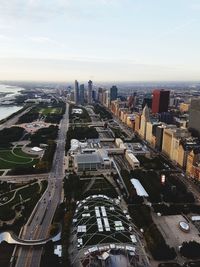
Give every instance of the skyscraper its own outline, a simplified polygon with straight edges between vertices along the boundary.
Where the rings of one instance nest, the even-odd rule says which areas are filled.
[[[88,104],[91,104],[92,102],[92,82],[90,79],[88,82]]]
[[[116,100],[118,96],[118,90],[117,86],[112,86],[110,89],[110,101]]]
[[[143,109],[141,117],[141,121],[139,133],[142,138],[146,140],[146,132],[147,122],[150,122],[150,118],[149,109],[147,105],[145,105],[144,109]]]
[[[147,103],[148,108],[150,108],[151,110],[152,106],[152,94],[150,93],[146,93],[148,94],[145,94],[142,105],[142,108],[144,108]]]
[[[82,105],[84,104],[84,84],[81,84],[80,86],[80,90],[79,90],[80,92],[79,97],[81,106]]]
[[[188,128],[192,131],[194,135],[200,136],[200,98],[196,98],[198,99],[193,99],[191,100],[191,104],[189,110],[189,121]]]
[[[74,93],[74,100],[75,104],[78,104],[79,102],[79,85],[77,80],[75,80]]]
[[[170,91],[160,90],[154,90],[153,92],[152,109],[152,113],[157,113],[166,112],[168,111],[169,101]]]

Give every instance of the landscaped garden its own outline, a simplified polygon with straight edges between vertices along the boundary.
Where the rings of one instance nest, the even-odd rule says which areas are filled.
[[[16,219],[17,206],[21,205],[22,206],[29,203],[30,207],[32,202],[34,203],[34,198],[38,198],[42,193],[48,184],[44,181],[40,183],[36,182],[35,182],[22,187],[0,195],[0,220],[5,221]]]

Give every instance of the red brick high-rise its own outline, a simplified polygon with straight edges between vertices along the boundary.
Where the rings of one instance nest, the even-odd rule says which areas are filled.
[[[152,113],[159,113],[166,112],[168,111],[169,101],[170,91],[162,90],[154,90],[153,92],[152,109]]]

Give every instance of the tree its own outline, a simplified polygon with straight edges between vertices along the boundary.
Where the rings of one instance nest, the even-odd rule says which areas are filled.
[[[180,251],[181,255],[187,258],[194,259],[200,258],[200,244],[195,241],[191,241],[189,242],[185,242],[183,243],[181,248]]]

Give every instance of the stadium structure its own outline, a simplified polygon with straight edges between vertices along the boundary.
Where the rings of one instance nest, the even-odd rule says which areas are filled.
[[[73,219],[70,252],[71,263],[73,267],[98,267],[102,266],[109,267],[149,267],[149,261],[142,243],[140,233],[132,222],[131,218],[127,210],[122,208],[123,204],[120,198],[116,199],[109,198],[105,195],[92,195],[81,201],[78,201]]]

